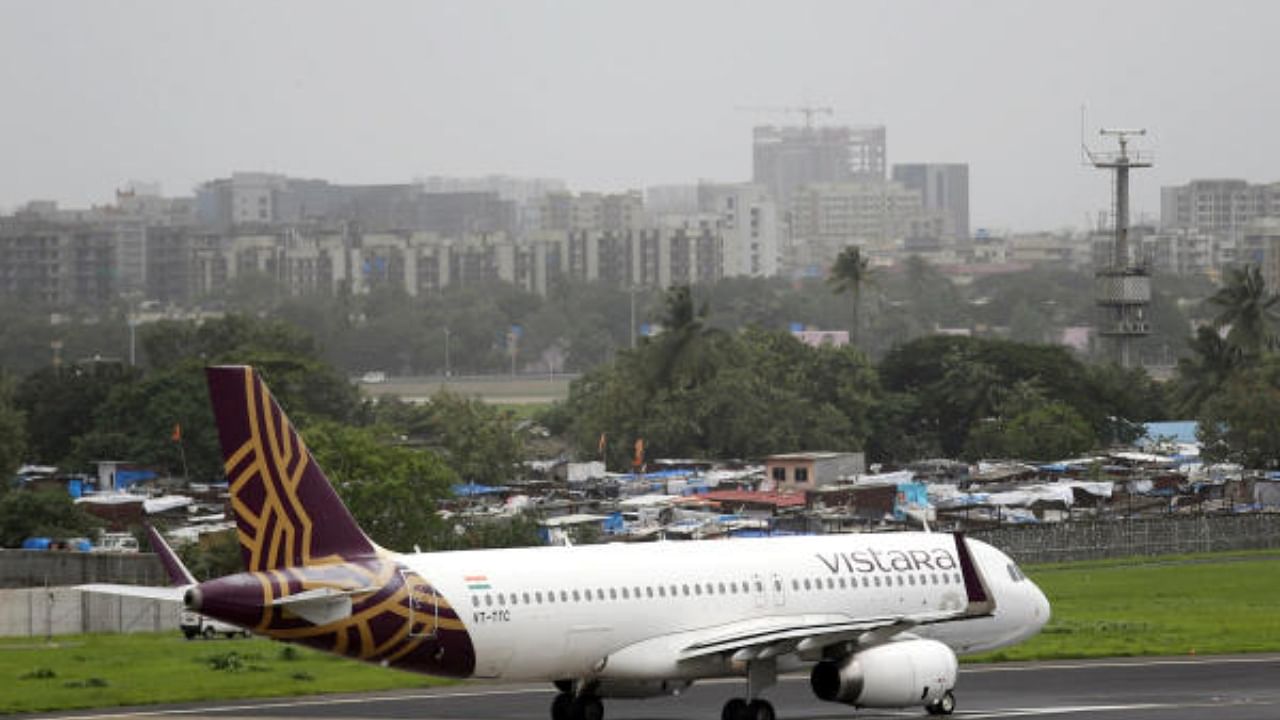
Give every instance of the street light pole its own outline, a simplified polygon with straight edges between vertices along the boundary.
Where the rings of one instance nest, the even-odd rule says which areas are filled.
[[[637,344],[636,335],[635,304],[635,285],[633,284],[629,287],[630,305],[630,348],[634,350]]]
[[[451,332],[449,328],[445,327],[443,330],[445,337],[445,369],[444,373],[446,383],[451,376],[450,359],[450,338]]]

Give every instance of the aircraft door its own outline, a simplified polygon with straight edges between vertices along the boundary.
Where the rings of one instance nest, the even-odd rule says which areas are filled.
[[[773,594],[773,604],[780,607],[785,606],[786,602],[785,586],[781,577],[777,573],[771,574],[771,582]]]
[[[764,581],[760,574],[752,574],[751,582],[755,603],[755,607],[762,608],[767,605],[766,592]]]
[[[434,589],[414,580],[421,580],[404,569],[400,567],[399,572],[404,585],[408,590],[408,602],[410,629],[409,637],[420,637],[435,638],[439,624],[439,599]]]

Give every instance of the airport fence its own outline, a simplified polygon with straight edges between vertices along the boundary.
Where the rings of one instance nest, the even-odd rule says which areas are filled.
[[[1280,513],[1252,513],[1233,515],[1199,515],[1053,523],[1013,526],[971,531],[969,535],[999,547],[1020,563],[1042,563],[1128,557],[1280,548]]]

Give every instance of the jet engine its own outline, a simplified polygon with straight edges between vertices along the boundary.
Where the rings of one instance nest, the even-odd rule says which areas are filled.
[[[958,664],[954,652],[941,642],[924,639],[909,639],[874,646],[837,660],[820,662],[812,669],[811,688],[819,699],[861,707],[888,708],[935,705],[955,686]]]

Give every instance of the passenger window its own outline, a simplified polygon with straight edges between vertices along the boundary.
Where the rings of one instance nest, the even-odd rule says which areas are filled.
[[[665,586],[658,586],[658,591],[659,597],[665,597],[666,595]]]
[[[834,579],[830,578],[827,578],[826,585],[828,590],[834,589],[835,585]]]
[[[904,585],[904,581],[903,577],[901,575],[897,576],[897,582],[898,586],[902,586]]]
[[[654,596],[653,587],[651,586],[646,586],[645,591],[646,597],[651,598]]]
[[[963,580],[959,572],[954,574],[954,579],[957,584],[963,584]]]
[[[488,594],[484,595],[485,606],[492,606],[493,603],[492,596]]]
[[[914,586],[915,584],[915,576],[908,576],[908,581],[910,585]]]
[[[561,602],[568,602],[568,596],[567,591],[561,589],[560,594],[560,598]]]
[[[881,585],[881,580],[879,576],[874,577],[874,583],[876,587],[880,587]]]
[[[811,588],[811,584],[809,579],[805,578],[803,582],[804,589],[806,590],[810,590]]]
[[[839,578],[838,583],[839,588],[844,589],[846,586],[846,578],[843,577]]]
[[[500,593],[497,596],[497,601],[499,606],[505,605],[505,596]]]
[[[702,589],[700,585],[696,583],[694,585],[694,594],[700,596],[702,593]]]
[[[542,604],[543,598],[541,591],[535,591],[535,599],[537,604]]]
[[[629,599],[629,589],[623,586],[622,591],[622,597],[624,600]]]
[[[612,588],[610,588],[609,592],[609,596],[611,600],[616,600],[617,598],[617,594],[616,589]]]
[[[580,595],[579,591],[575,589],[574,591],[573,589],[572,595],[574,602],[576,602],[580,601]]]
[[[474,595],[473,594],[472,599],[473,606],[479,606],[480,603],[480,599],[478,595]]]
[[[688,596],[690,593],[689,586],[686,584],[682,586],[683,595]]]

